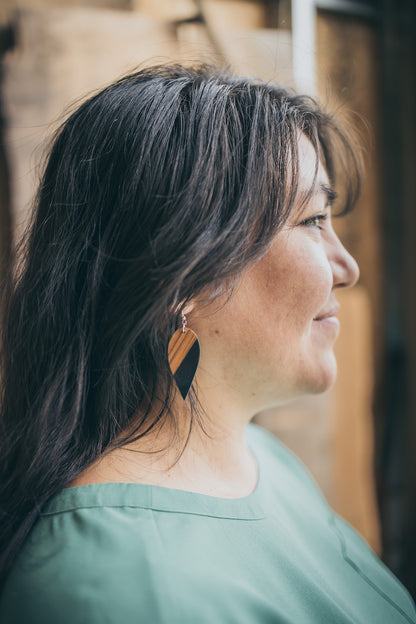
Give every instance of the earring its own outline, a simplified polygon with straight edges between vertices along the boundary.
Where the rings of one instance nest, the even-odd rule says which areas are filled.
[[[200,344],[197,335],[190,329],[186,327],[187,321],[184,312],[181,312],[182,327],[177,329],[170,339],[168,347],[168,358],[169,366],[182,397],[185,401],[193,381],[199,363],[200,355]]]

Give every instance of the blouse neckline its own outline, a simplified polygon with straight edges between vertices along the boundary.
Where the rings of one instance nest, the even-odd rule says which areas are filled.
[[[55,496],[47,503],[42,511],[41,516],[49,516],[78,510],[103,507],[134,508],[148,509],[159,512],[179,513],[224,518],[246,520],[257,520],[266,517],[261,504],[263,485],[261,461],[248,439],[248,444],[256,462],[258,478],[256,486],[250,494],[241,498],[223,498],[195,492],[148,484],[115,482],[92,484],[71,487],[63,490]]]

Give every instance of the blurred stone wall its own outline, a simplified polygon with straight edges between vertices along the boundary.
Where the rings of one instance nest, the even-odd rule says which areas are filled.
[[[200,60],[231,65],[236,72],[259,76],[267,80],[276,79],[287,85],[292,84],[291,65],[290,32],[265,27],[265,12],[258,3],[251,1],[204,2],[205,24],[199,19],[192,21],[199,13],[197,4],[190,0],[177,2],[137,0],[133,2],[109,0],[90,2],[34,1],[26,0],[8,12],[16,34],[16,46],[4,58],[4,81],[3,96],[6,119],[7,142],[12,173],[14,234],[18,237],[24,225],[38,175],[38,166],[46,140],[61,120],[68,105],[139,66],[172,61],[190,62]]]

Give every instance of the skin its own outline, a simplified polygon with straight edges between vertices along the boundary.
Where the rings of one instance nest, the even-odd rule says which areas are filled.
[[[353,286],[358,279],[359,271],[356,262],[344,248],[334,231],[328,202],[329,182],[325,169],[320,165],[313,195],[310,200],[292,213],[283,230],[277,235],[265,256],[244,274],[233,297],[224,305],[215,302],[208,308],[189,315],[189,326],[198,334],[201,344],[201,362],[197,380],[201,387],[209,384],[209,377],[217,394],[219,384],[225,394],[235,395],[234,401],[253,415],[260,410],[277,405],[306,393],[322,392],[331,386],[336,376],[336,363],[332,349],[339,330],[336,296],[337,289]],[[312,186],[315,170],[315,152],[307,139],[301,137],[300,144],[301,173],[299,195],[303,195]]]
[[[174,410],[184,425],[173,445],[171,431],[166,427],[139,441],[107,455],[82,474],[72,485],[112,481],[148,483],[228,498],[237,498],[248,495],[257,484],[257,465],[244,439],[244,428],[256,413],[308,393],[319,393],[329,388],[336,378],[336,362],[332,348],[339,332],[336,295],[338,289],[354,286],[359,276],[358,265],[338,239],[332,227],[329,182],[324,168],[320,165],[312,197],[305,203],[301,199],[314,181],[316,159],[314,150],[307,139],[301,135],[299,143],[300,163],[299,202],[282,231],[277,234],[266,254],[242,276],[231,298],[226,300],[216,300],[209,305],[199,306],[197,301],[186,310],[188,325],[199,337],[201,348],[201,357],[195,381],[200,401],[206,415],[204,422],[205,433],[195,426],[184,452],[178,459],[187,430],[187,414],[180,396],[175,402]]]

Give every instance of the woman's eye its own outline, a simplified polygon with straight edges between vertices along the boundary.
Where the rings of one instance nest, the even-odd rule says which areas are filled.
[[[327,219],[327,215],[325,214],[319,214],[308,218],[301,222],[300,225],[305,226],[310,226],[315,227],[321,230],[323,230],[322,223]]]

